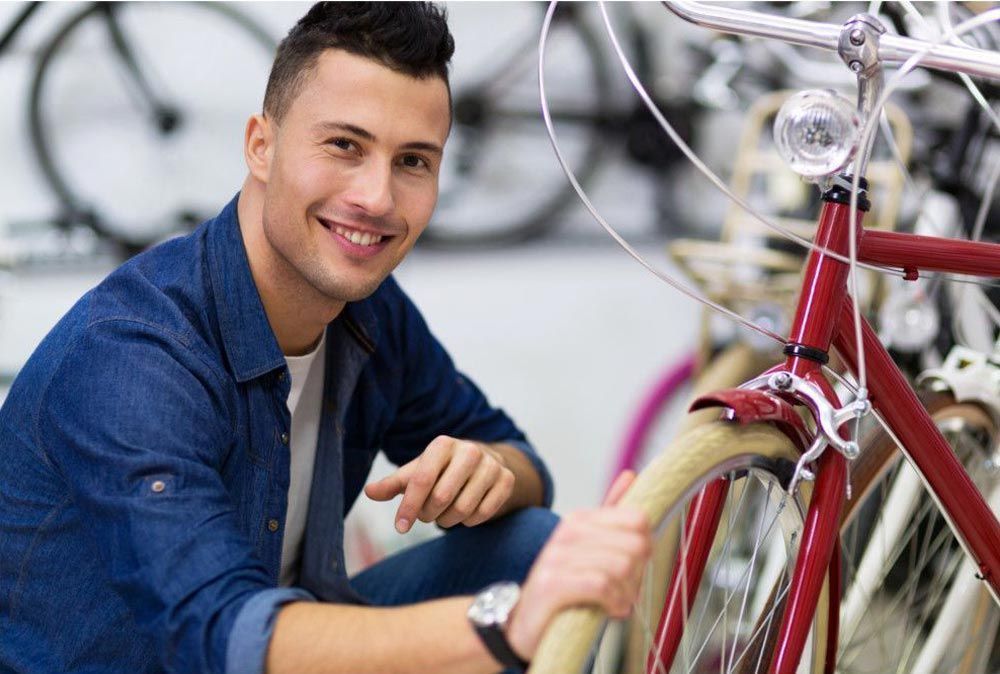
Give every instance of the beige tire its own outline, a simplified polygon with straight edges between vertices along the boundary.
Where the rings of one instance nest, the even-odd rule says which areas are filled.
[[[717,421],[696,428],[683,435],[643,470],[622,500],[622,504],[641,509],[649,518],[657,535],[680,528],[671,524],[681,518],[684,504],[712,479],[729,475],[733,485],[728,492],[736,499],[751,501],[744,495],[759,482],[769,484],[762,507],[766,512],[769,499],[780,499],[783,505],[775,509],[774,521],[796,518],[800,521],[804,513],[802,504],[796,499],[788,499],[779,483],[786,483],[798,454],[789,439],[769,424],[740,425]],[[604,614],[596,608],[581,607],[564,610],[552,621],[531,663],[530,674],[571,674],[590,670],[594,647],[606,622]],[[811,641],[812,656],[804,659],[814,664],[822,662],[824,637],[817,629]],[[781,620],[762,621],[748,616],[747,625],[766,624],[773,632]],[[669,577],[669,569],[659,566],[655,570],[653,582],[664,583],[663,576]],[[828,609],[828,599],[825,591],[816,614],[825,617]],[[737,504],[732,508],[724,510],[723,519],[735,517],[744,506]],[[720,522],[719,533],[725,528],[729,537],[739,529],[730,523]],[[703,578],[717,579],[720,573],[706,568]],[[659,608],[653,608],[652,627],[655,631]],[[795,547],[788,551],[788,566],[794,561]],[[712,553],[728,548],[715,541]],[[727,606],[732,603],[731,594],[723,596]],[[767,639],[767,633],[752,638]],[[663,605],[661,599],[649,605]],[[745,481],[746,488],[736,488]]]

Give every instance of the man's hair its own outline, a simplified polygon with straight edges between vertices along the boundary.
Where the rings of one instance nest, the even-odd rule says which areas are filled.
[[[321,53],[329,49],[338,49],[376,61],[393,70],[417,78],[440,77],[448,86],[448,65],[454,51],[454,40],[447,26],[446,12],[429,2],[317,2],[297,23],[279,45],[266,88],[263,111],[279,123],[313,72]]]

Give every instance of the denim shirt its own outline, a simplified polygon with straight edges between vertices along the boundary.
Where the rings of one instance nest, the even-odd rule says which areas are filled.
[[[275,616],[282,604],[302,600],[362,602],[348,584],[343,563],[343,519],[360,492],[378,450],[398,465],[413,459],[439,434],[515,444],[531,459],[543,481],[545,505],[552,504],[552,482],[543,464],[507,415],[490,405],[472,382],[459,373],[414,306],[390,276],[369,299],[350,304],[328,328],[324,400],[298,587],[277,587],[289,480],[289,374],[250,273],[233,199],[218,216],[187,237],[170,241],[129,261],[83,297],[44,339],[14,384],[0,414],[0,669],[30,672],[261,672]]]

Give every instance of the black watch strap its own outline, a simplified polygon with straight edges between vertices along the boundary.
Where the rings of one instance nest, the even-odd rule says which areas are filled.
[[[523,660],[514,652],[499,625],[486,626],[474,625],[477,633],[495,659],[507,668],[513,668],[520,672],[524,672],[527,668],[529,663]]]

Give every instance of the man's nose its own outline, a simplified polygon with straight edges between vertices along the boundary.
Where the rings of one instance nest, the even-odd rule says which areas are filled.
[[[392,189],[392,165],[385,162],[372,160],[365,163],[364,169],[356,173],[350,192],[347,199],[352,205],[362,210],[368,215],[374,217],[380,217],[391,213],[394,207],[394,199]]]

